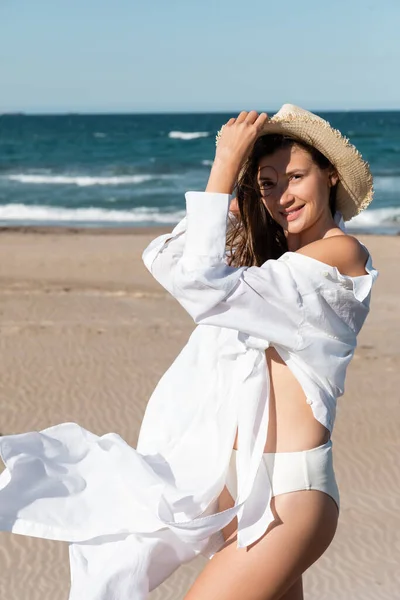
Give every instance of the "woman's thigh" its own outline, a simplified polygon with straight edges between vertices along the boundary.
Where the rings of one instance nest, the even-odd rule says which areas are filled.
[[[247,548],[237,548],[236,533],[232,532],[221,550],[211,559],[186,596],[185,600],[302,600],[301,574],[322,555],[332,541],[336,530],[338,513],[336,505],[330,497],[322,492],[311,490],[305,490],[280,495],[273,498],[271,504],[275,519],[261,539]]]
[[[303,587],[303,582],[302,577],[301,577],[296,580],[296,581],[280,598],[280,600],[304,600]]]

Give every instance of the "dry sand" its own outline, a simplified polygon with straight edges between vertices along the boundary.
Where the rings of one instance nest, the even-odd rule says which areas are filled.
[[[134,446],[145,406],[158,379],[183,346],[194,325],[177,303],[154,282],[141,263],[141,251],[154,236],[153,232],[89,233],[44,230],[33,232],[23,230],[0,232],[0,433],[5,434],[39,429],[65,421],[75,421],[97,434],[116,431]],[[398,305],[400,286],[400,237],[360,237],[368,247],[381,274],[374,291],[371,313],[359,338],[359,345],[349,369],[345,396],[340,399],[334,435],[335,461],[342,506],[339,528],[333,543],[325,554],[304,576],[307,600],[394,600],[400,597],[400,438],[399,434],[400,324]],[[0,600],[67,600],[69,586],[67,548],[65,544],[0,533]],[[179,600],[204,562],[200,560],[182,568],[167,582],[152,594],[152,599]]]

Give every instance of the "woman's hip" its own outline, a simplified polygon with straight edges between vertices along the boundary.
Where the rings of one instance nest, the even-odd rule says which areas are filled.
[[[328,494],[335,502],[339,511],[340,499],[333,466],[332,443],[330,439],[326,444],[308,450],[292,452],[264,453],[260,467],[265,467],[269,478],[273,497],[291,492],[305,490],[317,490]],[[236,499],[237,491],[236,458],[237,452],[234,448],[232,453],[226,481],[226,486],[232,497]]]

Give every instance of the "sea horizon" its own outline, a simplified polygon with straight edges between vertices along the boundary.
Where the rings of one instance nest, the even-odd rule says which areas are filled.
[[[199,110],[182,110],[177,109],[165,110],[120,110],[116,109],[110,110],[101,109],[97,110],[76,109],[64,110],[50,110],[46,109],[40,110],[2,110],[0,107],[0,116],[67,116],[71,115],[88,116],[116,116],[157,115],[161,116],[176,115],[224,115],[232,113],[238,113],[242,110],[247,109],[238,107],[233,109]],[[331,114],[346,113],[384,113],[391,112],[395,113],[400,112],[400,107],[396,108],[352,108],[348,109],[309,107],[306,109],[319,114],[327,113]],[[279,110],[280,106],[268,109],[255,108],[251,109],[261,112],[274,113]]]

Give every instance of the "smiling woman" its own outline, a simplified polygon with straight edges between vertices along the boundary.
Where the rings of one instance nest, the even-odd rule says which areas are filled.
[[[335,535],[341,502],[335,476],[331,435],[335,421],[337,398],[343,394],[346,373],[369,309],[372,287],[377,275],[368,251],[355,239],[345,233],[343,221],[360,211],[372,200],[372,184],[368,168],[353,148],[323,120],[294,106],[285,107],[270,120],[265,113],[243,112],[222,129],[206,192],[186,192],[186,216],[172,231],[153,240],[143,253],[143,261],[156,280],[180,303],[198,325],[188,343],[159,382],[148,404],[136,451],[114,433],[100,437],[75,424],[66,422],[43,431],[0,437],[0,451],[7,468],[0,476],[0,528],[11,532],[70,542],[72,600],[143,600],[180,565],[201,553],[211,559],[188,593],[186,600],[302,600],[302,573],[323,554]],[[239,214],[227,252],[228,209],[236,186]],[[312,141],[315,151],[303,145],[304,137]]]
[[[330,205],[332,216],[334,216],[335,209],[336,187],[338,176],[333,167],[324,156],[313,148],[305,144],[284,136],[267,136],[258,140],[258,144],[265,147],[260,149],[262,156],[258,163],[258,184],[265,208],[275,220],[283,226],[287,223],[296,220],[297,230],[302,226],[297,220],[300,215],[305,219],[304,212],[299,212],[313,201],[316,209],[320,203],[319,211],[325,205],[324,193],[327,183],[330,190]]]
[[[296,250],[313,237],[312,220],[316,221],[329,201],[329,211],[326,215],[328,227],[333,225],[332,221],[336,211],[336,202],[338,175],[330,161],[314,147],[304,142],[282,134],[264,135],[257,139],[246,165],[241,174],[237,187],[238,210],[243,214],[235,232],[231,232],[229,244],[236,249],[232,254],[232,264],[261,264],[270,258],[277,258],[290,248]],[[304,230],[301,243],[299,239],[293,247],[293,237],[289,234]],[[284,228],[288,230],[288,235],[283,235]],[[336,234],[341,232],[336,226]],[[247,236],[242,236],[245,228]],[[308,228],[303,226],[308,222]]]

